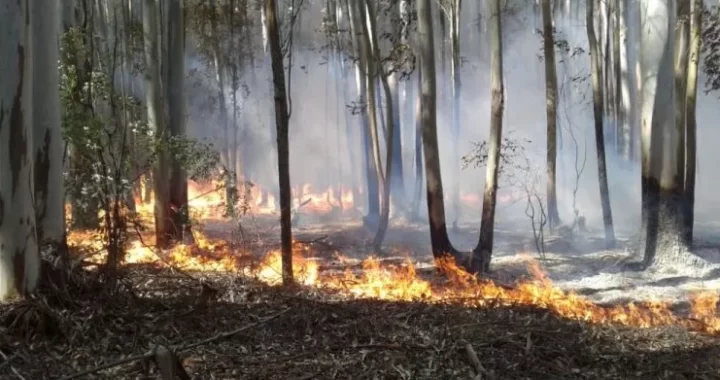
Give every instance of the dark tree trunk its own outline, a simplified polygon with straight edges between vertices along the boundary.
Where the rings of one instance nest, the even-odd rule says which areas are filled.
[[[277,135],[278,163],[280,196],[279,200],[281,213],[280,219],[281,225],[281,237],[282,275],[284,284],[288,285],[293,282],[292,251],[291,212],[292,203],[289,164],[289,141],[288,137],[289,125],[289,115],[283,58],[278,25],[275,0],[265,0],[265,13],[267,20],[267,25],[272,68],[275,116]]]

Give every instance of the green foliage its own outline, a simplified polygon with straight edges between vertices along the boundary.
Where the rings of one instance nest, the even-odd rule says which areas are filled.
[[[97,225],[97,216],[101,217],[100,225],[108,252],[108,267],[112,274],[122,258],[129,225],[135,224],[135,228],[142,228],[138,216],[134,212],[134,190],[138,189],[139,180],[148,174],[160,153],[167,153],[177,164],[186,169],[191,179],[204,180],[212,177],[219,160],[211,146],[186,137],[157,136],[144,120],[146,111],[144,102],[134,96],[126,94],[122,86],[114,82],[117,68],[95,62],[97,51],[89,50],[88,37],[83,29],[73,28],[64,35],[61,41],[60,83],[63,136],[69,152],[65,184],[73,206],[73,224],[89,226]],[[120,61],[115,56],[101,61],[114,65]],[[91,223],[83,223],[76,215],[95,220]],[[138,67],[128,60],[128,64]]]

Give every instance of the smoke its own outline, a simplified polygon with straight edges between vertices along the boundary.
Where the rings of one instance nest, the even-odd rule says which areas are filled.
[[[311,184],[316,191],[324,191],[329,186],[365,184],[361,159],[362,149],[360,115],[352,114],[349,105],[358,100],[352,64],[346,60],[350,73],[346,77],[323,48],[326,43],[324,32],[319,29],[321,4],[309,3],[296,27],[291,80],[292,113],[290,123],[290,146],[291,180],[294,185]],[[556,17],[557,38],[567,40],[570,55],[557,51],[559,86],[557,192],[560,216],[563,221],[573,221],[573,201],[581,215],[586,217],[590,228],[601,231],[602,225],[589,75],[589,61],[584,17],[578,14],[573,18]],[[525,153],[539,174],[544,174],[546,145],[545,85],[539,17],[532,5],[511,8],[515,11],[503,17],[504,71],[506,91],[504,135],[510,133],[520,140],[532,140],[525,147]],[[269,60],[259,48],[254,67],[243,66],[241,81],[249,90],[237,92],[242,106],[237,124],[243,169],[251,180],[273,191],[277,188],[277,170],[274,110]],[[465,2],[461,25],[462,87],[461,100],[460,156],[470,153],[474,142],[486,140],[490,128],[489,47],[482,2]],[[607,141],[606,158],[613,216],[619,235],[635,233],[639,224],[640,204],[640,181],[639,162],[627,163],[617,153],[612,141]],[[451,82],[448,57],[447,72],[441,72],[442,65],[438,63],[438,133],[445,192],[448,199],[455,180],[463,193],[482,194],[485,174],[484,167],[460,170],[458,178],[452,178],[453,166],[459,167],[452,144],[452,104],[449,91]],[[715,94],[705,95],[701,90],[698,101],[698,176],[696,194],[699,221],[705,217],[702,211],[719,209],[713,198],[719,183],[705,168],[712,167],[717,157],[712,144],[720,138],[720,130],[713,129],[713,123],[720,115]],[[206,138],[219,144],[223,141],[217,104],[217,83],[207,64],[190,53],[187,67],[199,78],[199,84],[190,87],[188,100],[189,128],[193,136]],[[414,125],[403,125],[403,154],[406,192],[409,203],[414,182]],[[498,223],[517,222],[530,224],[524,213],[524,200],[513,206],[499,204],[497,212]],[[459,211],[461,221],[479,224],[481,205],[463,205]],[[445,208],[448,222],[455,217],[448,201]],[[578,182],[575,171],[585,162]],[[422,211],[426,209],[423,190]],[[409,120],[403,109],[402,120]],[[545,183],[537,187],[544,193]],[[439,55],[441,45],[436,46]]]

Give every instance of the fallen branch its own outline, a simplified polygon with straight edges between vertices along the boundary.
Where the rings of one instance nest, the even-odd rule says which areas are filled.
[[[482,379],[482,375],[487,373],[487,371],[482,364],[479,359],[471,344],[466,342],[465,347],[466,356],[473,367],[475,371],[476,375],[475,379],[478,380]]]
[[[275,319],[290,310],[289,308],[265,318],[257,322],[246,325],[237,329],[222,333],[219,333],[209,338],[187,345],[174,345],[169,348],[172,352],[180,352],[189,350],[212,342],[218,340],[227,338],[242,332],[256,327]],[[77,373],[63,378],[60,380],[69,380],[78,378],[104,370],[132,362],[144,360],[149,360],[155,358],[158,354],[158,349],[155,348],[150,351],[143,354],[132,356],[109,363],[83,371]]]

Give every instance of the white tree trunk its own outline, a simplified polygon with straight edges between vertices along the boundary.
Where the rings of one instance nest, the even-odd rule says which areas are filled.
[[[665,145],[671,143],[676,139],[674,120],[674,73],[673,66],[674,62],[673,47],[674,35],[673,10],[672,4],[665,0],[642,0],[641,7],[642,28],[641,33],[641,51],[640,57],[642,84],[642,100],[641,104],[642,122],[642,162],[644,170],[652,177],[658,179],[670,178],[676,170],[674,149],[665,149]],[[660,185],[671,185],[666,181],[661,181]]]
[[[620,0],[617,12],[619,12],[618,19],[619,23],[620,55],[618,58],[620,66],[620,76],[619,80],[620,86],[619,90],[621,101],[621,106],[618,112],[620,116],[619,121],[621,124],[620,128],[623,132],[623,145],[622,150],[623,156],[629,159],[632,158],[633,135],[632,130],[634,110],[634,103],[631,98],[630,81],[630,62],[628,52],[628,40],[629,36],[628,29],[628,25],[629,5],[627,1]]]
[[[10,0],[0,0],[0,69],[0,301],[25,294],[35,288],[39,277],[39,259],[33,202],[33,157],[32,60],[32,45],[29,2]]]
[[[33,34],[33,129],[35,157],[35,200],[37,231],[38,240],[40,244],[48,243],[58,247],[63,245],[65,234],[63,168],[63,148],[59,91],[59,73],[58,68],[59,48],[58,43],[59,5],[57,1],[44,1],[36,0],[31,2]]]

